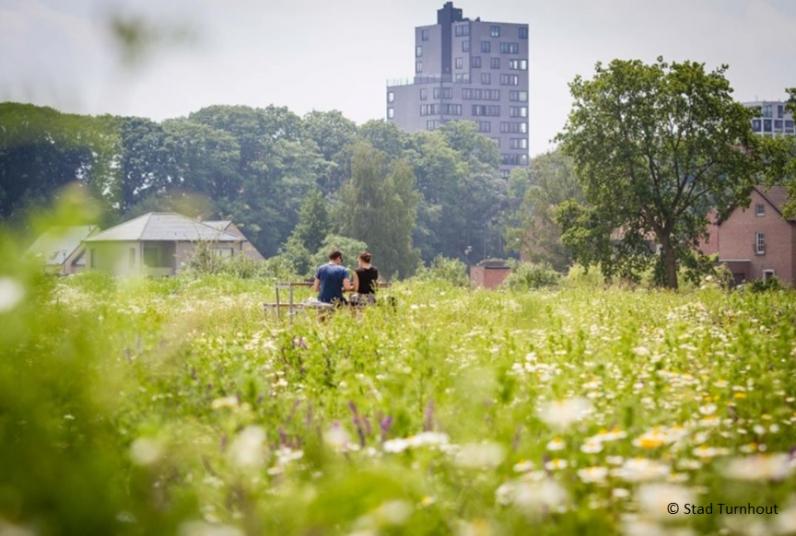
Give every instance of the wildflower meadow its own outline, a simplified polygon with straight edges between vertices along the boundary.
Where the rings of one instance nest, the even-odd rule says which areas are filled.
[[[791,291],[750,292],[703,288],[678,292],[615,288],[571,276],[545,290],[474,290],[429,278],[398,283],[383,292],[381,304],[356,313],[344,309],[323,320],[310,311],[278,319],[261,306],[273,297],[273,281],[223,275],[123,281],[90,272],[61,279],[19,271],[0,279],[0,335],[4,352],[0,372],[0,534],[144,534],[219,535],[266,534],[791,534],[796,528],[796,360],[796,301]],[[719,505],[764,508],[763,512],[721,514]],[[696,513],[711,504],[712,514]]]

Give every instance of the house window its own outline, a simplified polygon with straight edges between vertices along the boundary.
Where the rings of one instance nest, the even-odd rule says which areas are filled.
[[[481,83],[485,85],[490,85],[491,83],[491,73],[487,72],[482,72],[481,75]]]
[[[772,130],[772,120],[770,119],[764,119],[763,124],[763,131],[766,132],[771,132]]]
[[[394,118],[394,108],[390,107],[387,110],[387,115],[390,119]]]
[[[423,47],[419,45],[416,48],[416,57],[422,57],[423,53]]]
[[[419,92],[419,96],[420,100],[427,100],[427,89],[425,88],[420,88]]]
[[[422,65],[422,61],[416,61],[416,73],[421,73],[423,68]]]
[[[765,239],[765,234],[761,232],[757,232],[755,235],[755,253],[758,255],[765,255],[765,246],[766,248]]]
[[[527,39],[528,37],[528,28],[526,27],[519,27],[518,30],[518,38],[521,39]]]
[[[480,68],[481,66],[481,57],[479,56],[472,56],[474,57],[471,57],[470,65],[471,63],[471,68]]]
[[[463,23],[465,24],[460,24],[455,26],[454,32],[456,37],[465,36],[469,36],[469,23]]]
[[[214,252],[216,256],[224,258],[229,258],[233,256],[234,254],[234,249],[232,248],[214,248],[213,252]]]
[[[462,69],[463,67],[463,58],[459,57],[455,58],[455,68],[458,69]]]
[[[429,34],[427,29],[423,29],[422,31],[421,29],[421,40],[424,41],[428,41],[429,38]]]
[[[479,132],[486,133],[492,132],[491,131],[491,123],[488,121],[479,121]]]
[[[762,272],[764,282],[774,278],[775,278],[775,270],[771,269],[764,269]]]
[[[462,46],[462,51],[465,52],[469,52],[470,48],[470,40],[468,39],[466,39],[461,42]]]
[[[762,204],[756,204],[755,207],[755,214],[757,217],[761,217],[765,215],[765,205],[761,203]]]
[[[493,69],[500,69],[501,64],[500,59],[500,57],[494,57],[490,59],[490,67]]]
[[[131,268],[135,267],[136,259],[136,249],[134,248],[129,248],[129,254],[128,259],[129,267]]]
[[[753,119],[752,122],[752,128],[754,132],[760,132],[761,130],[761,120],[759,119]]]
[[[481,52],[484,53],[490,53],[491,51],[491,42],[489,41],[482,41],[481,44]]]
[[[394,102],[395,98],[395,95],[393,91],[389,91],[387,97],[388,102],[390,103]]]
[[[493,25],[490,29],[490,36],[494,38],[500,37],[500,26]]]

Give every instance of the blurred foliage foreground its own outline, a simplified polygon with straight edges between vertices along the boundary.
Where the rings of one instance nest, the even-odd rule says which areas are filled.
[[[732,292],[710,289],[679,293],[569,285],[546,291],[474,291],[438,281],[417,279],[392,287],[396,307],[373,307],[356,316],[344,310],[325,321],[302,315],[291,325],[264,315],[260,303],[272,299],[272,282],[222,275],[125,282],[90,273],[55,280],[24,264],[9,238],[0,239],[0,488],[0,533],[5,534],[433,534],[587,533],[670,534],[677,532],[786,533],[796,525],[794,461],[796,301],[791,291]],[[778,516],[668,515],[668,502],[778,505]]]

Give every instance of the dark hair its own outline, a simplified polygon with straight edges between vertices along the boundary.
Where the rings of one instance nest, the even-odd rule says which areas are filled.
[[[359,259],[366,263],[370,263],[372,259],[372,255],[371,253],[366,251],[359,254]]]
[[[333,261],[333,260],[340,259],[342,260],[343,255],[342,254],[339,250],[334,250],[329,254],[328,258]]]

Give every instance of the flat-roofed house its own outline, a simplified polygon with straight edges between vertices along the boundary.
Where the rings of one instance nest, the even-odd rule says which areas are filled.
[[[247,255],[247,251],[253,247],[241,233],[234,234],[176,213],[150,212],[91,236],[84,240],[87,268],[108,272],[117,275],[163,276],[174,275],[186,268],[200,243],[204,242],[217,254],[224,257]]]
[[[91,225],[75,226],[53,227],[38,237],[28,250],[28,254],[39,257],[44,264],[46,271],[53,274],[66,275],[82,271],[87,266],[82,241],[89,237],[99,229],[95,226]]]

